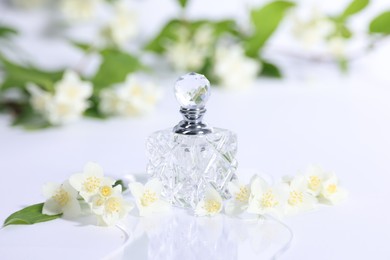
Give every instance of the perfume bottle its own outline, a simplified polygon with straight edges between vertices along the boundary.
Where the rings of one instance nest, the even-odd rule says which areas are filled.
[[[147,150],[148,162],[147,171],[150,177],[160,179],[163,184],[162,196],[174,206],[189,208],[195,208],[197,204],[203,197],[206,188],[210,185],[220,193],[225,200],[230,197],[227,186],[232,179],[236,178],[235,173],[238,164],[235,158],[237,147],[237,138],[235,134],[228,130],[210,127],[202,120],[206,111],[205,107],[210,95],[210,83],[205,76],[191,72],[179,78],[174,87],[175,96],[180,105],[180,112],[184,118],[175,127],[153,133],[147,139]]]

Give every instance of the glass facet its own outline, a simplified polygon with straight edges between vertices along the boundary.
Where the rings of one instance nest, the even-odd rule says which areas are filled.
[[[164,188],[162,195],[171,203],[176,206],[188,208],[195,208],[199,200],[203,198],[204,192],[207,185],[211,185],[220,193],[223,198],[229,198],[229,194],[227,190],[227,185],[235,176],[235,171],[237,167],[237,162],[235,158],[237,147],[237,139],[235,134],[227,130],[218,128],[214,128],[214,132],[206,135],[188,135],[176,134],[169,129],[153,133],[147,140],[147,150],[149,161],[147,169],[148,174],[153,178],[158,178],[162,181]]]

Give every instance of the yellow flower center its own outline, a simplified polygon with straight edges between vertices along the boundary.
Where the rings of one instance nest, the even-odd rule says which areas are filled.
[[[335,184],[331,184],[329,185],[328,185],[326,189],[328,193],[333,194],[336,192],[337,192],[337,185]]]
[[[100,188],[100,192],[102,196],[107,197],[111,196],[112,194],[112,187],[108,186],[104,186]]]
[[[149,206],[153,203],[158,200],[157,196],[155,192],[149,190],[145,190],[144,194],[143,195],[140,200],[141,201],[141,205],[145,207]]]
[[[268,208],[272,208],[278,205],[279,203],[275,198],[275,197],[271,190],[269,190],[263,194],[261,200],[260,198],[260,203],[261,207]]]
[[[207,212],[210,213],[215,213],[219,212],[219,211],[221,207],[221,203],[217,201],[213,200],[207,200],[205,203],[204,207]]]
[[[76,98],[78,96],[79,92],[78,88],[77,86],[73,86],[68,88],[67,87],[66,93],[69,98]]]
[[[86,179],[83,185],[84,185],[84,189],[89,193],[93,193],[94,192],[100,187],[101,183],[101,179],[100,179],[96,177],[92,176],[87,178]]]
[[[247,202],[249,198],[249,191],[247,187],[243,186],[241,186],[239,190],[240,191],[235,194],[236,201],[237,200],[241,202]]]
[[[303,193],[298,191],[291,191],[290,194],[288,201],[289,204],[293,206],[295,206],[302,203],[303,201]]]
[[[66,191],[61,188],[61,189],[58,190],[52,197],[59,205],[63,207],[64,206],[68,203],[69,199],[69,195]]]
[[[321,184],[321,179],[317,176],[311,176],[309,177],[309,181],[308,185],[310,189],[314,191],[319,189],[319,188]]]
[[[120,211],[121,205],[120,201],[116,198],[109,198],[106,202],[105,206],[105,210],[109,213],[116,213]]]

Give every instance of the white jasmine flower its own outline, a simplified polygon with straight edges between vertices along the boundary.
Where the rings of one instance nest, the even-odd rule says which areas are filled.
[[[213,216],[221,212],[223,206],[222,202],[222,198],[220,195],[213,187],[209,186],[206,190],[205,192],[204,199],[198,202],[198,203],[195,210],[195,214],[198,216]]]
[[[64,217],[75,217],[79,215],[81,211],[79,203],[77,199],[77,191],[70,185],[68,181],[67,181],[62,184],[50,183],[45,184],[43,188],[43,194],[47,199],[43,206],[42,213],[49,215],[56,215],[62,213]]]
[[[78,75],[78,74],[71,70],[67,70],[64,74],[63,78],[58,82],[54,85],[55,91],[55,98],[60,102],[65,102],[74,103],[78,101],[83,101],[88,99],[92,94],[93,88],[91,82],[82,81]]]
[[[169,209],[169,204],[163,200],[162,200],[161,196],[162,188],[162,183],[157,179],[152,179],[144,185],[138,182],[134,182],[129,184],[129,188],[136,201],[137,207],[138,207],[140,216],[148,216],[154,213],[158,213],[165,212]]]
[[[342,188],[338,185],[338,179],[335,174],[331,173],[333,174],[329,174],[323,182],[322,189],[320,196],[321,200],[325,202],[331,204],[339,204],[339,203],[344,201],[347,197],[347,191]]]
[[[306,179],[307,183],[308,192],[314,196],[318,196],[320,193],[322,189],[324,179],[326,174],[323,169],[319,166],[309,166],[304,174]]]
[[[27,83],[27,90],[30,94],[31,95],[30,102],[33,108],[37,111],[41,113],[45,112],[47,107],[49,103],[51,103],[53,98],[51,94],[48,92],[43,90],[33,83],[29,83],[28,85]]]
[[[157,102],[161,97],[161,92],[152,82],[143,82],[133,75],[129,75],[124,83],[116,85],[113,89],[109,89],[102,92],[100,96],[101,100],[100,108],[103,113],[110,114],[114,114],[122,116],[131,116],[145,114],[151,112],[154,108]]]
[[[113,18],[110,21],[107,27],[104,31],[107,35],[110,40],[115,44],[119,46],[124,46],[131,38],[135,37],[138,31],[136,20],[136,13],[130,10],[129,9],[124,1],[121,1],[114,4],[115,10]]]
[[[241,184],[238,180],[234,180],[228,184],[228,189],[231,195],[232,195],[232,199],[227,202],[225,208],[225,212],[230,215],[238,215],[244,212],[248,207],[249,197],[251,193],[251,188],[250,184],[245,185]]]
[[[129,212],[134,208],[134,204],[128,201],[124,200],[122,196],[120,195],[115,195],[107,198],[108,199],[103,200],[102,209],[102,210],[98,216],[98,220],[100,225],[104,225],[111,226],[115,225],[117,222],[127,216],[128,212]]]
[[[313,8],[311,11],[309,16],[305,18],[300,17],[299,18],[297,14],[293,16],[293,24],[292,33],[298,41],[300,41],[306,49],[316,47],[319,43],[324,43],[331,33],[335,32],[335,26],[333,22],[327,17],[318,10],[318,8]]]
[[[73,103],[60,101],[56,99],[52,99],[52,102],[48,103],[46,109],[46,116],[49,122],[54,125],[58,125],[70,123],[79,120],[82,116],[83,112],[87,109],[88,105],[84,102],[77,101]]]
[[[61,3],[60,7],[62,11],[67,18],[71,20],[88,20],[94,17],[96,13],[97,9],[98,6],[101,1],[102,0],[62,0]]]
[[[211,48],[214,38],[213,33],[213,29],[209,26],[204,25],[204,26],[199,27],[192,37],[185,28],[180,28],[177,33],[178,37],[178,41],[172,42],[166,46],[166,55],[167,59],[177,71],[196,71],[200,69],[204,66],[206,59],[210,53]]]
[[[286,215],[292,215],[313,209],[317,203],[317,199],[311,194],[308,191],[307,179],[303,175],[298,175],[289,182],[289,188],[287,202],[285,210]]]
[[[244,49],[239,45],[229,46],[225,46],[219,45],[216,52],[214,68],[214,72],[219,81],[221,86],[229,89],[233,89],[246,88],[253,84],[254,80],[256,79],[257,75],[260,70],[260,64],[256,61],[252,59],[245,56]]]
[[[251,184],[251,194],[249,200],[249,205],[247,211],[249,213],[260,214],[258,215],[270,214],[278,216],[281,216],[285,205],[287,196],[288,188],[287,184],[280,184],[276,186],[270,187],[261,177],[256,177]]]
[[[41,113],[50,123],[55,125],[69,123],[77,120],[81,118],[85,110],[88,108],[89,104],[87,100],[92,94],[92,85],[88,82],[81,81],[77,74],[72,71],[66,71],[62,79],[54,85],[54,94],[50,93],[39,88],[39,87],[32,83],[28,84],[27,89],[31,96],[30,102],[32,106],[36,111]]]
[[[112,180],[107,178],[104,178],[100,187],[96,195],[92,196],[90,200],[91,206],[91,210],[96,214],[103,214],[104,210],[104,204],[106,200],[113,196],[120,196],[122,193],[122,186],[118,185],[114,187],[113,186]]]
[[[106,191],[105,188],[107,186],[112,186],[116,181],[109,178],[103,176],[103,168],[99,165],[95,163],[90,162],[85,165],[82,173],[72,175],[69,179],[70,184],[80,193],[80,195],[85,201],[90,202],[91,198],[96,194],[101,193],[100,195],[104,195]],[[108,191],[106,192],[112,192],[112,190]]]

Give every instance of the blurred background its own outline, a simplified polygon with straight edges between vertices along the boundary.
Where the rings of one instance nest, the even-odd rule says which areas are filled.
[[[390,171],[390,76],[390,4],[387,0],[285,1],[129,0],[0,0],[0,177],[3,183],[21,183],[28,179],[32,183],[23,185],[23,193],[10,187],[0,190],[0,197],[13,197],[3,205],[8,209],[0,217],[17,210],[20,203],[31,204],[41,200],[39,193],[42,183],[49,181],[62,181],[90,160],[98,162],[113,176],[144,172],[147,160],[144,145],[147,136],[157,130],[172,127],[180,120],[179,107],[173,96],[173,84],[180,75],[192,71],[204,74],[211,82],[213,87],[205,118],[210,125],[230,129],[238,134],[239,150],[237,155],[240,169],[258,169],[276,179],[286,174],[294,174],[308,164],[317,163],[336,172],[354,198],[341,209],[324,210],[317,218],[303,217],[290,222],[297,232],[298,244],[289,252],[286,259],[306,259],[304,254],[306,247],[319,252],[319,259],[346,259],[360,245],[366,249],[356,255],[356,259],[373,258],[374,251],[378,259],[385,255],[384,241],[388,241],[390,212],[386,209],[376,215],[383,199],[390,196],[386,178]],[[332,237],[340,242],[331,244],[324,250],[322,244],[306,238],[319,236],[316,229],[321,219],[346,224],[330,226],[320,232],[322,238]],[[356,231],[357,224],[366,236],[353,236],[353,243],[345,244]],[[377,247],[366,244],[369,237],[377,237]],[[381,225],[360,225],[368,219]]]

